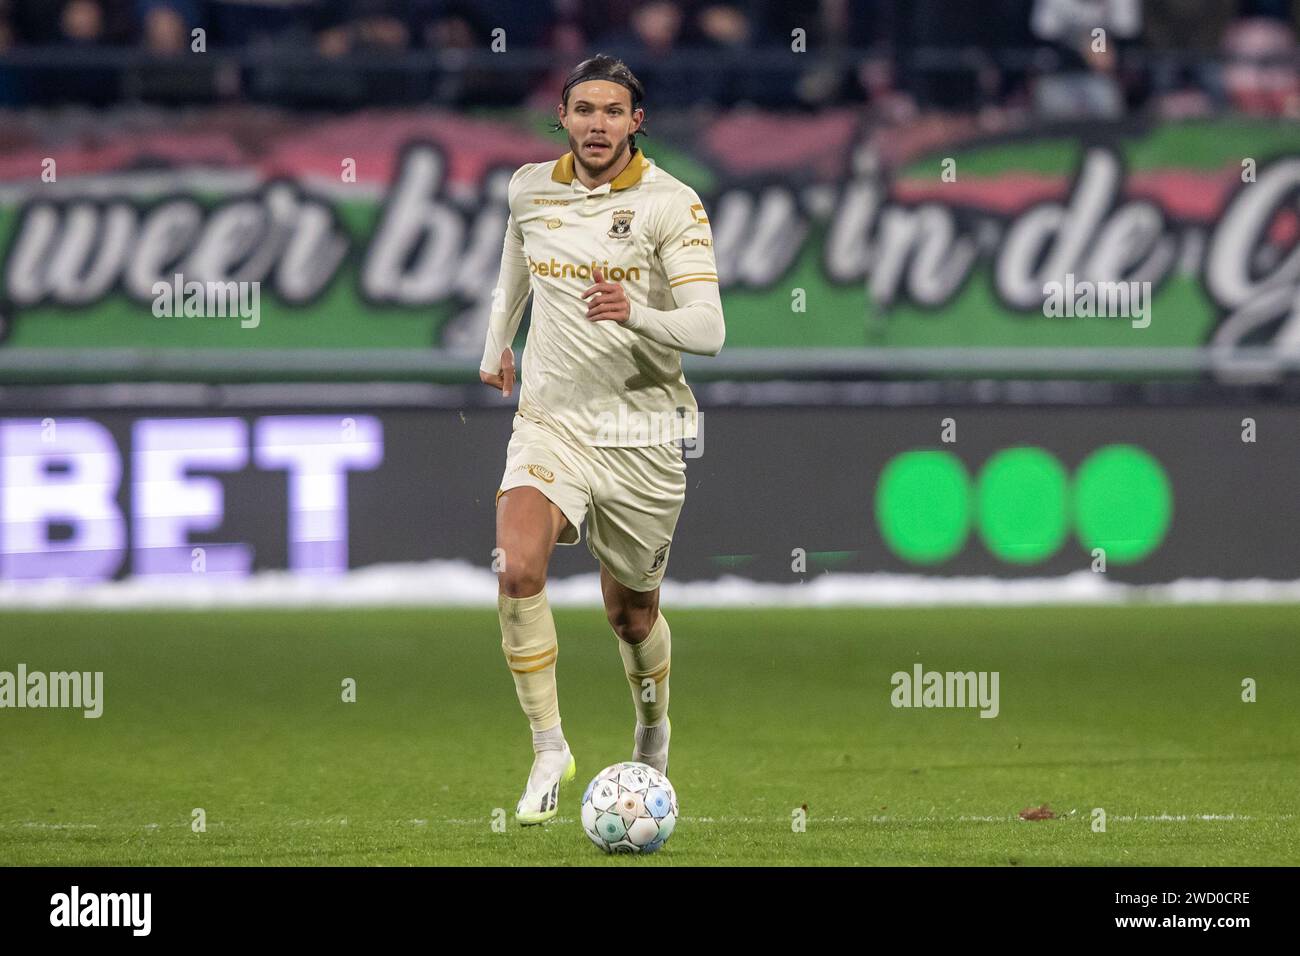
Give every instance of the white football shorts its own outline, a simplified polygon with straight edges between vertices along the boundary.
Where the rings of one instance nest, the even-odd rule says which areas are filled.
[[[657,589],[665,573],[672,537],[685,498],[686,466],[679,444],[671,443],[641,447],[592,447],[561,436],[549,428],[516,414],[497,500],[506,490],[525,485],[537,488],[562,511],[570,524],[560,534],[558,544],[578,544],[584,519],[588,521],[588,549],[621,584],[637,592]]]

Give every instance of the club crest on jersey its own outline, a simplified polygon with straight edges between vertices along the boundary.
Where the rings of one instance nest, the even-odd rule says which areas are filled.
[[[613,220],[612,225],[607,234],[610,238],[619,239],[625,239],[630,237],[630,225],[634,214],[634,210],[617,210],[612,213]]]

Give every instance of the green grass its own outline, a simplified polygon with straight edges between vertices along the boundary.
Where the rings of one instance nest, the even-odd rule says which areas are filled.
[[[898,610],[666,611],[674,639],[672,775],[684,817],[663,852],[648,858],[605,858],[586,840],[576,816],[583,786],[598,769],[629,756],[633,715],[614,639],[598,609],[557,611],[561,709],[580,772],[557,820],[543,828],[492,830],[494,807],[511,813],[531,760],[527,724],[518,710],[493,611],[413,610],[0,614],[0,670],[101,670],[105,673],[104,715],[96,721],[67,710],[0,710],[0,863],[28,865],[536,864],[661,865],[730,864],[1007,864],[1274,865],[1300,862],[1296,767],[1300,749],[1300,606]],[[889,676],[917,661],[928,669],[1000,671],[1000,716],[981,720],[973,710],[893,709]],[[1018,821],[1019,810],[1046,802],[1060,815],[1045,822]],[[1258,680],[1258,703],[1240,701],[1244,677]],[[807,832],[792,832],[791,812],[808,805]],[[344,677],[357,680],[357,703],[339,699]],[[191,810],[206,810],[207,832],[191,832]],[[1108,813],[1106,833],[1089,827],[1094,806]]]

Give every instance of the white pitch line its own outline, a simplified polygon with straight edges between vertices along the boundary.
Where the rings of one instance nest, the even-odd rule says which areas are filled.
[[[970,822],[1013,823],[1039,821],[1022,821],[1017,815],[985,816],[964,815],[949,816],[902,817],[883,815],[864,817],[837,816],[821,817],[810,814],[807,820],[809,825],[874,823],[879,824],[952,823]],[[1227,814],[1163,814],[1156,815],[1110,815],[1107,819],[1111,822],[1241,822],[1263,820],[1279,821],[1294,819],[1294,813],[1262,817],[1231,813]],[[680,822],[696,824],[756,824],[773,823],[788,824],[789,817],[758,817],[742,816],[708,817],[680,816]],[[490,819],[449,818],[441,822],[450,825],[490,825]],[[1077,810],[1056,815],[1052,819],[1086,819]],[[564,824],[576,822],[576,818],[557,817],[556,822]]]
[[[16,824],[10,824],[7,826],[14,827],[48,829],[88,829],[99,828],[98,824],[54,823],[34,822],[29,821]]]
[[[1016,815],[978,815],[902,817],[887,815],[821,817],[811,813],[806,821],[811,825],[834,824],[901,824],[978,822],[995,823],[1039,822],[1022,820]],[[1221,822],[1288,821],[1296,818],[1296,814],[1258,816],[1233,813],[1211,813],[1173,814],[1165,813],[1144,815],[1108,815],[1107,822]],[[87,829],[136,829],[147,830],[192,828],[188,821],[165,824],[85,823],[34,821],[0,822],[0,829],[37,829],[60,830]],[[680,816],[680,822],[695,824],[788,824],[789,817],[721,816]],[[375,821],[376,825],[425,827],[434,822],[457,826],[491,826],[492,817],[479,818],[450,818],[439,821],[412,819]],[[261,825],[293,827],[346,827],[352,825],[350,818],[326,818],[273,821]],[[1088,817],[1074,810],[1061,813],[1051,819],[1082,820]],[[239,821],[217,821],[206,823],[208,829],[240,826]],[[566,825],[579,822],[577,817],[559,816],[553,822]],[[370,825],[369,821],[362,821],[361,826]]]

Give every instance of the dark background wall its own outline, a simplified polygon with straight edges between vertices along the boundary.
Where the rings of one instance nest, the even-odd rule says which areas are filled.
[[[1136,563],[1109,562],[1109,577],[1144,584],[1189,577],[1294,579],[1300,577],[1300,408],[1261,407],[1052,407],[874,408],[821,406],[705,409],[702,455],[688,460],[688,493],[669,561],[670,578],[701,581],[732,572],[756,580],[791,581],[828,571],[921,573],[935,575],[1055,576],[1089,568],[1093,558],[1071,529],[1057,550],[1040,559],[1015,563],[992,554],[975,526],[961,548],[943,561],[916,564],[895,553],[883,538],[875,513],[876,486],[887,463],[901,453],[926,449],[955,454],[974,484],[989,458],[1003,449],[1030,445],[1051,453],[1073,482],[1079,463],[1098,449],[1115,444],[1136,445],[1160,464],[1172,493],[1172,518],[1158,546]],[[347,473],[348,564],[353,568],[382,562],[462,559],[487,568],[494,543],[494,502],[511,428],[512,409],[372,409],[271,411],[269,415],[375,416],[382,427],[383,460],[373,469]],[[218,528],[190,535],[190,542],[244,542],[252,547],[254,569],[282,568],[288,565],[288,473],[259,468],[250,446],[247,466],[237,471],[195,470],[221,481],[225,509]],[[80,412],[107,429],[123,469],[116,499],[128,545],[114,573],[123,577],[137,565],[129,551],[138,545],[132,519],[132,422],[141,418],[176,416],[142,411]],[[584,544],[557,548],[551,572],[560,576],[596,569]],[[241,411],[221,416],[205,413],[188,417],[234,417],[246,420],[251,443],[260,414]],[[809,553],[806,573],[790,570],[795,547]],[[1256,421],[1256,441],[1242,442],[1242,419]],[[955,421],[956,442],[940,441],[944,418]],[[31,490],[4,486],[0,492],[9,502]],[[62,411],[57,422],[79,417]]]

